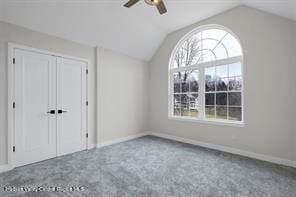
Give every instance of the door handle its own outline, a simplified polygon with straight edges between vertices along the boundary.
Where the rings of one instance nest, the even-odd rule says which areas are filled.
[[[55,114],[55,110],[51,110],[46,113],[50,114]]]
[[[68,111],[66,111],[59,109],[58,112],[58,114],[66,113]]]

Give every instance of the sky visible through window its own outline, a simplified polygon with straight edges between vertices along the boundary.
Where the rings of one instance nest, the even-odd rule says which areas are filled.
[[[198,33],[192,36],[185,40],[179,49],[176,54],[175,59],[173,66],[175,68],[193,65],[200,63],[208,62],[217,60],[224,59],[231,57],[241,56],[242,54],[240,45],[236,39],[232,35],[227,32],[223,30],[215,29],[210,29]]]

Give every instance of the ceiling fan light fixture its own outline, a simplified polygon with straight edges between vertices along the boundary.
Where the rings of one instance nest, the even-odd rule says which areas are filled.
[[[155,6],[159,4],[160,2],[160,0],[145,0],[145,1],[148,5]]]

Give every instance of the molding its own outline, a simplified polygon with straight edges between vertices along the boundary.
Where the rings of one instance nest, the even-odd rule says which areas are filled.
[[[58,57],[61,57],[66,59],[70,59],[87,63],[89,66],[90,62],[88,59],[73,56],[61,53],[59,53],[51,51],[38,48],[27,46],[19,44],[12,42],[8,42],[9,49],[10,48],[24,50],[32,52],[41,54],[50,55]]]
[[[13,167],[7,164],[2,164],[4,165],[0,165],[0,173],[1,173],[12,170],[13,169],[15,169]]]
[[[248,151],[230,147],[226,146],[219,145],[203,142],[186,138],[179,137],[164,133],[152,132],[143,132],[143,133],[132,135],[126,137],[113,140],[104,142],[97,144],[97,148],[100,148],[111,145],[127,141],[141,137],[149,135],[172,140],[176,141],[190,144],[198,146],[216,150],[233,154],[251,158],[269,162],[281,165],[288,166],[296,168],[296,161],[286,159],[267,155]]]
[[[113,145],[119,143],[129,141],[138,138],[150,135],[158,137],[176,141],[190,144],[198,146],[216,150],[225,152],[242,156],[260,160],[269,162],[286,166],[288,166],[296,168],[296,161],[280,158],[262,154],[247,151],[230,147],[203,142],[186,138],[179,137],[164,133],[152,132],[142,132],[144,133],[140,133],[121,138],[99,143],[100,144],[90,144],[88,148],[88,150],[95,148],[101,148],[107,146]],[[8,171],[14,169],[13,166],[6,164],[2,165],[0,165],[0,173]]]
[[[97,144],[88,144],[87,150],[89,150],[95,148],[96,148]]]
[[[243,122],[237,122],[225,121],[213,120],[199,119],[191,118],[175,117],[171,116],[167,119],[172,120],[174,120],[188,122],[198,123],[214,125],[226,126],[237,127],[245,127],[245,123]]]
[[[119,143],[131,140],[145,136],[149,135],[151,133],[146,133],[142,132],[144,133],[133,134],[135,135],[130,135],[126,137],[116,139],[104,142],[99,143],[97,144],[97,148],[101,148],[107,146]]]
[[[265,161],[273,163],[296,168],[296,161],[280,158],[262,154],[247,151],[230,147],[219,145],[212,144],[191,139],[179,137],[164,133],[148,132],[146,132],[150,135],[163,138],[177,141],[190,144],[207,148],[221,151],[229,153],[247,157],[251,158]]]

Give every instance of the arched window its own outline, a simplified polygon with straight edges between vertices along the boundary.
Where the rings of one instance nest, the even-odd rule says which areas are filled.
[[[235,35],[224,27],[211,25],[202,27],[195,30],[186,35],[177,45],[172,53],[169,65],[169,77],[170,81],[169,98],[169,116],[172,118],[212,122],[228,123],[240,125],[243,123],[243,76],[242,53],[241,45]]]

